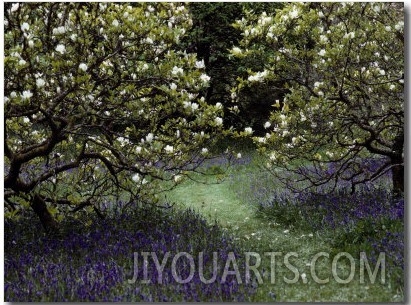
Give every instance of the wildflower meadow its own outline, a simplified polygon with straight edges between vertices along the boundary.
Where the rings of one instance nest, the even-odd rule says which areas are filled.
[[[405,130],[405,3],[398,2],[73,2],[3,2],[0,9],[3,25],[3,127],[0,132],[3,143],[3,238],[4,302],[404,302],[407,297],[407,265],[405,148],[408,141]]]

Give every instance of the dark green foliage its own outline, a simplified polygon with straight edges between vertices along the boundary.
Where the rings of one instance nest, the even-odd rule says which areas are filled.
[[[196,52],[199,59],[203,59],[206,66],[206,70],[211,79],[209,88],[203,93],[209,102],[214,103],[220,102],[227,107],[233,107],[230,90],[238,77],[246,75],[247,68],[258,69],[263,67],[264,63],[257,59],[253,61],[249,60],[245,61],[229,56],[229,50],[238,45],[242,36],[240,31],[232,26],[236,20],[241,20],[245,15],[245,10],[252,10],[257,14],[264,12],[268,14],[275,14],[275,10],[283,5],[279,3],[255,3],[193,2],[189,5],[194,25],[180,46],[189,52]],[[238,105],[240,112],[235,114],[225,109],[225,127],[233,126],[240,129],[250,126],[259,133],[263,133],[262,126],[267,119],[269,106],[284,94],[282,84],[261,84],[244,92]]]

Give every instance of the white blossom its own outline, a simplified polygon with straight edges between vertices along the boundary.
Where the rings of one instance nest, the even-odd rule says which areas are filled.
[[[206,148],[202,148],[202,152],[201,150],[202,154],[207,154],[208,153],[208,149]]]
[[[56,51],[62,54],[66,53],[65,52],[65,46],[62,44],[58,44],[55,49]]]
[[[261,72],[257,72],[256,74],[252,75],[251,74],[248,78],[248,81],[253,82],[260,82],[264,80],[264,79],[267,75],[267,71],[263,71]]]
[[[117,139],[120,143],[121,147],[122,146],[129,144],[129,140],[126,138],[122,137],[118,137]]]
[[[176,66],[174,66],[171,72],[173,75],[182,74],[184,73],[183,69]]]
[[[175,83],[171,83],[170,85],[170,89],[172,90],[176,90],[177,89],[177,85]]]
[[[289,15],[291,19],[297,18],[299,14],[299,12],[297,8],[295,6],[292,11],[290,11]]]
[[[22,66],[25,65],[27,63],[24,59],[20,59],[18,63],[20,63],[18,64]]]
[[[272,17],[271,16],[267,16],[265,15],[260,19],[258,20],[258,24],[259,22],[262,26],[263,25],[270,23],[272,21]]]
[[[252,128],[251,127],[247,127],[243,130],[248,134],[252,134],[253,132]]]
[[[112,24],[114,27],[118,27],[119,25],[119,21],[116,19],[115,18],[112,22]]]
[[[149,142],[151,142],[153,140],[154,136],[152,133],[149,133],[146,137],[146,141]]]
[[[167,146],[163,149],[168,153],[173,153],[174,149],[173,146],[169,145],[165,145]]]
[[[12,4],[10,11],[12,13],[18,10],[19,6],[19,3],[14,3],[16,4]]]
[[[216,109],[222,109],[222,104],[219,102],[217,102],[215,106],[218,108]]]
[[[320,35],[320,42],[323,43],[328,43],[328,37],[325,35]]]
[[[21,26],[21,30],[24,32],[29,30],[30,27],[28,23],[26,22],[24,22]]]
[[[404,23],[405,22],[401,21],[399,22],[395,25],[395,29],[398,31],[401,31],[404,27]]]
[[[379,13],[380,11],[380,6],[379,5],[375,5],[374,4],[373,9],[376,13]]]
[[[154,42],[152,38],[148,37],[147,37],[145,41],[149,44],[153,44]]]
[[[29,40],[28,43],[28,45],[30,48],[34,47],[34,43],[33,40]]]
[[[45,85],[45,81],[41,78],[37,78],[39,79],[36,79],[36,86],[39,88],[43,87]]]
[[[21,96],[23,100],[27,99],[27,100],[31,98],[33,95],[33,94],[30,90],[27,90],[23,91]]]
[[[270,127],[271,125],[271,123],[267,121],[266,123],[265,121],[264,128],[266,129]]]
[[[208,83],[210,79],[210,78],[206,73],[205,75],[204,73],[200,75],[200,80],[204,83]]]
[[[232,50],[232,52],[234,55],[238,55],[242,53],[242,50],[240,48],[236,47],[235,46]]]
[[[192,103],[191,106],[191,108],[193,112],[197,110],[199,107],[200,106],[196,103]]]
[[[356,38],[355,37],[355,33],[353,32],[348,32],[350,33],[346,33],[343,38],[350,39]]]
[[[64,34],[66,31],[64,26],[59,26],[61,27],[54,28],[52,32],[54,36],[55,35]]]
[[[318,55],[323,56],[327,53],[326,52],[324,49],[321,49],[319,53],[318,54]]]
[[[87,65],[88,64],[82,63],[79,65],[79,69],[80,69],[85,72],[85,70],[86,72],[88,68]]]
[[[186,108],[190,107],[191,109],[191,102],[187,101],[183,101],[183,107]]]
[[[141,179],[140,175],[137,173],[136,174],[132,176],[132,180],[135,182],[139,182]]]
[[[137,154],[140,154],[142,150],[142,147],[141,146],[137,146],[136,149],[135,148]]]
[[[200,60],[202,61],[197,61],[195,62],[195,66],[197,69],[201,69],[205,68],[205,65],[204,60]]]
[[[223,119],[220,117],[216,117],[215,120],[216,125],[222,125],[223,123]]]
[[[240,153],[241,152],[237,153],[236,157],[238,158],[236,159],[241,159],[242,158],[242,154]]]

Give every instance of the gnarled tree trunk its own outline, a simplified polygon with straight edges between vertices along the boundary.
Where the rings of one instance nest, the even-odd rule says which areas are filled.
[[[393,165],[392,172],[393,193],[395,197],[403,195],[404,191],[404,161],[403,157],[404,145],[404,130],[396,136],[393,147],[393,151],[394,155],[391,159],[391,164]]]
[[[394,196],[401,196],[404,192],[404,165],[398,164],[398,165],[393,167],[392,170],[392,176],[393,190]]]
[[[50,213],[47,208],[46,202],[44,200],[39,194],[35,194],[32,199],[31,206],[33,210],[37,215],[39,218],[46,232],[50,234],[54,234],[58,233],[59,230],[57,222],[54,219]]]

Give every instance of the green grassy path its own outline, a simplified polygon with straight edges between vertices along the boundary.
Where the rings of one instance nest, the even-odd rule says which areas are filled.
[[[243,205],[234,195],[229,186],[229,182],[225,181],[218,184],[205,184],[189,181],[170,192],[168,196],[172,201],[174,200],[184,204],[187,207],[191,207],[212,220],[216,219],[224,226],[242,223],[247,215],[253,215],[254,212],[251,206]]]
[[[216,221],[232,235],[238,244],[246,251],[259,253],[262,260],[261,266],[257,269],[262,273],[263,283],[258,286],[257,293],[253,295],[251,301],[266,302],[278,301],[311,302],[320,301],[337,302],[358,302],[362,301],[375,302],[399,301],[389,286],[380,284],[368,285],[359,285],[358,272],[356,272],[356,278],[348,284],[343,285],[334,281],[331,272],[331,259],[319,261],[316,266],[317,273],[320,278],[330,278],[329,284],[317,284],[310,276],[311,260],[316,253],[323,252],[331,253],[332,250],[326,237],[313,232],[303,232],[281,226],[273,221],[258,215],[252,206],[243,202],[235,193],[239,186],[234,189],[228,178],[217,184],[202,184],[189,180],[184,182],[171,191],[167,193],[167,200],[178,204],[183,208],[191,208],[202,214],[211,222]],[[289,261],[298,269],[298,281],[292,284],[286,283],[283,278],[293,279],[295,275],[291,270],[285,267],[284,255],[289,252],[294,252],[298,255]],[[264,256],[264,252],[281,252],[274,269],[277,281],[271,284],[270,271],[272,271],[269,256]],[[342,278],[347,277],[350,266],[343,262],[339,265]],[[243,179],[245,185],[240,185],[241,188],[247,188],[247,177],[244,172],[236,172],[236,181]]]

